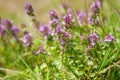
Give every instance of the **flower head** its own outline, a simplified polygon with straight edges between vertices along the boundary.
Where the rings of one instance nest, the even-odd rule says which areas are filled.
[[[28,47],[32,45],[32,38],[31,34],[27,33],[25,33],[23,39],[22,40],[26,47]]]
[[[82,26],[86,16],[86,13],[85,12],[81,12],[78,16],[78,19],[81,26]]]
[[[54,19],[49,21],[50,26],[55,27],[61,22],[57,19]]]
[[[91,10],[93,13],[94,14],[98,14],[99,13],[102,6],[102,1],[100,0],[95,0],[95,1],[91,6]]]
[[[115,40],[115,37],[113,35],[110,35],[106,36],[106,37],[104,41],[107,42],[111,42]]]
[[[69,38],[73,36],[68,32],[64,32],[63,34],[65,38],[66,37]]]
[[[45,24],[45,25],[40,26],[39,30],[41,33],[45,38],[45,39],[49,37],[51,34],[51,30],[50,26]]]
[[[100,38],[99,37],[96,33],[93,33],[89,35],[89,39],[91,43],[92,46],[95,46],[96,41]]]
[[[6,30],[6,28],[5,27],[0,25],[0,36],[3,36],[5,34]]]
[[[55,33],[58,35],[62,33],[63,33],[64,29],[63,30],[62,26],[57,26],[56,30],[55,28]]]
[[[55,19],[59,19],[58,18],[57,14],[55,10],[51,10],[49,14],[50,14],[50,18],[51,20]]]
[[[102,7],[102,0],[96,0],[94,1],[96,2],[92,3],[91,8],[91,10],[89,14],[88,15],[88,23],[92,24],[93,25],[99,25],[99,23],[98,16]]]
[[[18,34],[20,32],[18,28],[15,26],[14,25],[11,29],[11,30],[14,34]]]
[[[12,22],[11,21],[7,19],[3,19],[1,22],[1,26],[5,28],[10,30],[12,26]]]
[[[31,4],[32,3],[26,2],[24,7],[25,11],[28,15],[33,15],[34,10]]]
[[[69,14],[65,16],[64,15],[63,20],[64,20],[63,25],[65,25],[66,28],[69,28],[74,22],[74,20],[72,14]]]

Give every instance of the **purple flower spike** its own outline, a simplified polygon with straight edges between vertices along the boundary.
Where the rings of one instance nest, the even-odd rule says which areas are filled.
[[[14,34],[18,34],[20,32],[18,28],[15,26],[14,25],[11,29],[11,30]]]
[[[6,28],[5,27],[0,25],[0,36],[3,36],[5,34],[6,30]]]
[[[72,14],[69,14],[63,17],[64,20],[63,25],[65,25],[66,28],[69,28],[74,22],[74,20]]]
[[[45,25],[40,26],[39,30],[41,33],[45,38],[45,39],[49,37],[51,34],[51,30],[50,26],[45,24]]]
[[[32,3],[26,2],[24,7],[25,11],[28,15],[33,15],[34,10],[31,4]]]
[[[49,21],[50,26],[55,27],[59,24],[60,21],[58,19],[54,19]]]
[[[32,45],[32,37],[29,33],[25,33],[27,34],[24,34],[24,36],[22,40],[26,47],[28,47]]]
[[[64,29],[60,26],[58,26],[55,31],[56,34],[58,35],[62,33],[63,33]]]
[[[110,35],[106,36],[106,37],[104,41],[107,42],[111,42],[115,40],[115,37],[113,35]]]
[[[12,26],[12,22],[7,19],[3,19],[1,22],[1,26],[5,28],[10,30]]]
[[[91,6],[91,11],[94,13],[92,14],[96,14],[99,13],[102,6],[102,1],[100,0],[96,0]]]
[[[50,18],[51,20],[55,19],[59,19],[58,18],[57,14],[55,10],[51,10],[49,14],[50,14]]]
[[[89,39],[91,43],[92,46],[95,46],[96,41],[100,38],[99,37],[96,33],[92,33],[91,35],[90,33]]]
[[[86,16],[86,13],[85,12],[81,12],[78,16],[78,19],[81,26],[82,26]]]

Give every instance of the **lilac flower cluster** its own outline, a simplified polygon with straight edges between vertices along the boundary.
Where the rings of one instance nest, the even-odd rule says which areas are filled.
[[[30,34],[27,32],[25,32],[24,37],[23,36],[22,40],[26,47],[28,47],[32,45],[32,38],[31,34]]]
[[[99,37],[96,33],[93,33],[89,35],[89,39],[91,44],[91,46],[95,46],[97,41],[98,41]],[[105,37],[104,42],[113,42],[115,39],[116,38],[112,35],[109,35]]]
[[[34,9],[33,8],[31,4],[32,3],[26,2],[24,8],[25,11],[28,15],[33,16]]]
[[[11,35],[15,38],[18,43],[19,39],[19,36],[18,35],[20,31],[18,27],[14,26],[12,22],[10,20],[6,19],[2,19],[0,23],[0,36],[6,37],[4,36],[6,33],[7,36],[11,36]],[[24,37],[22,38],[24,39],[22,39],[26,46],[30,46],[32,43],[32,38],[30,34],[26,33],[25,33]]]
[[[54,28],[60,23],[59,17],[58,16],[55,10],[51,10],[49,14],[50,16],[49,25]]]
[[[89,35],[89,39],[91,43],[92,46],[95,46],[96,42],[98,41],[99,37],[96,33],[93,33]]]
[[[6,28],[4,27],[0,24],[0,36],[4,36],[5,32],[6,32]]]
[[[51,10],[49,14],[50,14],[50,18],[51,20],[55,19],[59,19],[58,18],[57,14],[55,10]]]
[[[67,14],[69,15],[65,15],[63,18],[63,25],[67,28],[69,28],[73,25],[74,21],[72,14]]]
[[[1,26],[5,27],[6,29],[10,30],[12,26],[12,22],[10,20],[6,19],[2,19],[1,24]]]
[[[79,12],[78,19],[80,26],[82,26],[84,24],[86,16],[86,13],[85,12],[81,12],[80,14]]]
[[[11,31],[15,34],[17,34],[21,31],[15,26],[14,25],[11,29]]]
[[[95,1],[91,6],[91,11],[93,15],[95,15],[99,14],[102,6],[102,0],[95,0]]]
[[[89,23],[93,25],[98,25],[99,23],[98,17],[97,17],[100,12],[100,11],[102,7],[102,0],[95,0],[95,1],[91,6],[91,10],[89,14],[88,15],[88,23]]]
[[[113,35],[110,35],[106,36],[106,37],[104,41],[107,42],[111,42],[115,40],[115,37]]]
[[[19,29],[15,26],[14,26],[10,20],[6,19],[2,19],[0,25],[0,36],[4,36],[6,32],[7,32],[11,33],[13,37],[17,38],[18,32],[19,34]]]
[[[46,39],[50,37],[51,33],[51,27],[50,26],[45,24],[45,25],[40,26],[39,30],[44,37]]]
[[[64,30],[60,24],[59,27],[58,25],[55,31],[56,34],[58,35],[63,33],[64,31]]]
[[[58,39],[61,43],[63,45],[66,43],[68,43],[69,38],[72,38],[72,34],[70,32],[66,31],[65,30],[61,25],[57,26],[56,30],[55,31],[55,32],[58,37]]]
[[[70,8],[68,8],[67,11],[67,15],[63,15],[62,19],[63,17],[63,23],[59,23],[61,22],[59,21],[55,29],[55,33],[57,37],[58,35],[58,39],[63,46],[66,42],[67,44],[70,37],[71,39],[72,35],[69,31],[70,27],[72,27],[74,23],[75,19],[74,21],[73,15]],[[60,20],[60,19],[59,18],[59,20]]]
[[[99,20],[98,16],[102,7],[102,0],[95,0],[95,2],[93,2],[90,8],[91,8],[89,13],[87,15],[87,12],[80,12],[78,15],[78,20],[81,27],[85,22],[90,24],[93,25],[99,25]]]
[[[69,11],[69,14],[64,16],[63,19],[64,24],[63,24],[59,21],[61,20],[58,16],[55,10],[51,10],[49,14],[50,16],[49,24],[45,24],[40,26],[39,30],[42,36],[44,36],[45,39],[50,38],[48,37],[52,36],[54,37],[55,36],[57,36],[57,37],[62,44],[63,44],[68,41],[66,40],[71,37],[71,36],[70,32],[66,31],[69,30],[66,28],[69,28],[73,23],[73,17],[71,13]],[[53,33],[55,35],[53,36],[52,33]]]

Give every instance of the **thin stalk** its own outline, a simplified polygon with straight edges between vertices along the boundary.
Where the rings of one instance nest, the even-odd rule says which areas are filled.
[[[24,64],[29,70],[35,78],[36,80],[37,78],[37,77],[30,67],[28,65],[23,59],[24,58],[20,58],[21,60]]]

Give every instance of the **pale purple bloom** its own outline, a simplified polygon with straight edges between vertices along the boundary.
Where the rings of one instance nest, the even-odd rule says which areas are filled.
[[[63,34],[65,38],[66,37],[69,38],[73,36],[68,32],[64,32]]]
[[[18,34],[20,32],[18,28],[15,26],[14,25],[11,29],[11,30],[14,34]]]
[[[98,17],[97,17],[100,12],[100,11],[102,7],[102,0],[95,0],[95,1],[91,6],[91,10],[88,16],[88,23],[92,24],[93,25],[97,25],[95,24],[99,25],[99,22]]]
[[[107,42],[111,42],[115,40],[115,37],[113,35],[110,35],[106,36],[106,37],[104,41]]]
[[[61,22],[57,19],[54,19],[49,21],[50,26],[55,27]]]
[[[12,22],[11,21],[7,19],[3,19],[2,21],[1,19],[1,26],[5,28],[10,30],[12,26]]]
[[[18,36],[19,31],[20,32],[18,28],[15,26],[14,25],[11,29],[11,33],[14,38],[15,38],[17,42],[19,41]]]
[[[55,27],[60,23],[60,21],[57,14],[55,10],[51,10],[49,14],[50,14],[50,18],[49,22],[50,26]]]
[[[60,26],[59,26],[55,29],[55,33],[58,35],[62,33],[63,33],[64,29]]]
[[[97,40],[98,42],[99,36],[95,33],[93,33],[89,35],[89,39],[91,43],[92,46],[95,46],[96,42]]]
[[[94,17],[92,14],[92,12],[90,12],[88,16],[88,23],[94,25],[98,25],[99,24],[99,20],[98,17]]]
[[[6,28],[5,27],[0,25],[0,36],[3,36],[5,34],[6,30]]]
[[[25,34],[24,35],[24,36],[22,40],[26,47],[28,47],[32,45],[32,38],[31,34],[27,33]]]
[[[44,46],[40,46],[39,49],[34,53],[36,54],[40,54],[41,53],[46,54],[46,52],[44,48],[42,47]]]
[[[72,24],[73,26],[74,20],[72,14],[69,14],[63,17],[64,20],[63,25],[65,25],[66,28],[69,28]]]
[[[28,15],[33,15],[34,10],[31,4],[32,3],[26,2],[24,7],[25,11]]]
[[[81,26],[82,26],[84,21],[85,21],[86,13],[85,12],[81,12],[78,16],[78,19]]]
[[[50,26],[45,24],[45,25],[40,26],[39,30],[41,33],[45,38],[45,39],[49,37],[51,34],[51,30]]]
[[[58,18],[57,14],[55,10],[51,10],[49,14],[50,14],[50,18],[51,20],[55,19],[59,19]]]
[[[91,11],[94,13],[92,14],[96,14],[99,13],[102,6],[102,1],[100,0],[95,0],[95,1],[91,6]]]
[[[94,19],[90,16],[88,16],[88,23],[94,25],[92,24],[96,24],[95,23]]]

